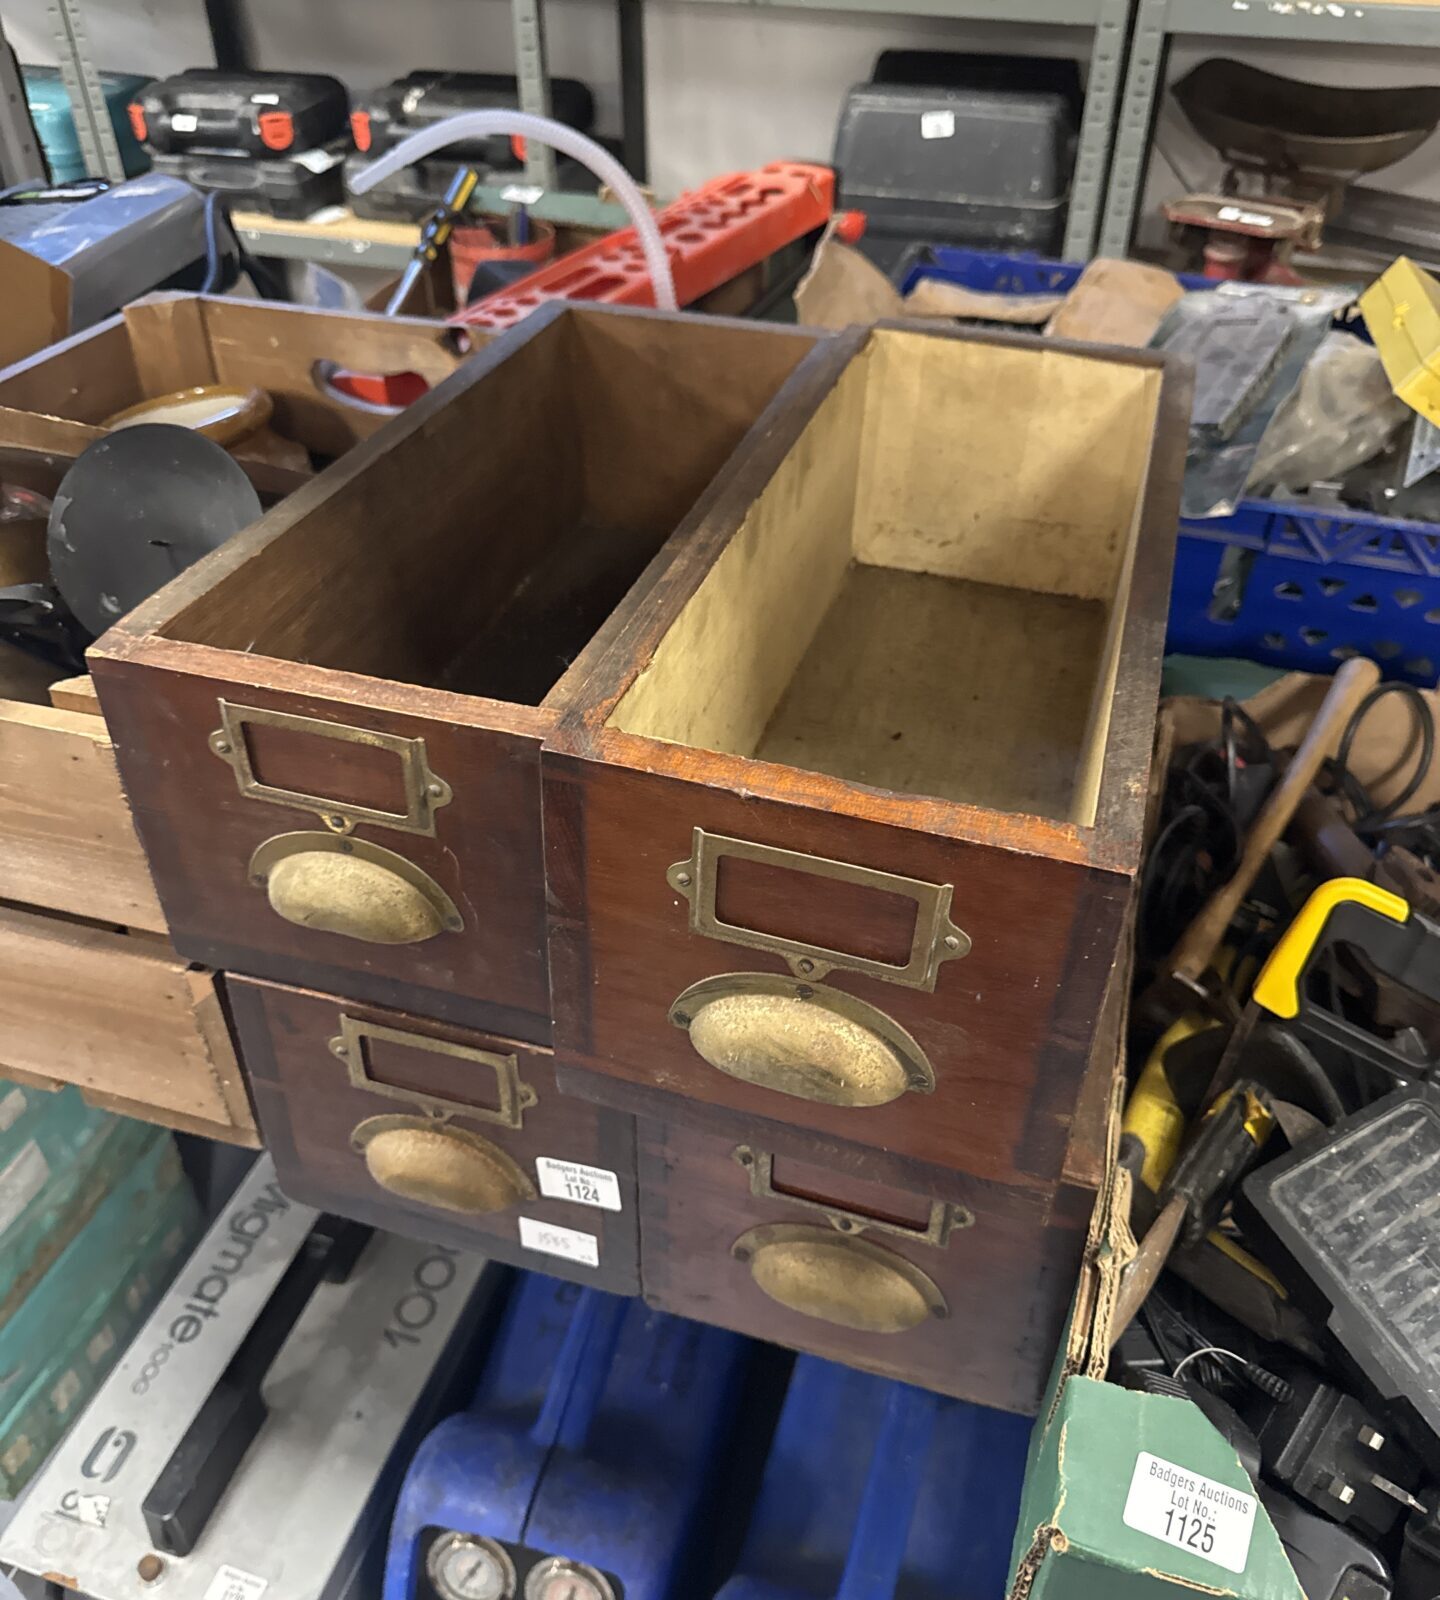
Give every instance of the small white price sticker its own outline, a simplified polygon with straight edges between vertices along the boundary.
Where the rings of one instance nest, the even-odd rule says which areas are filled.
[[[536,1157],[536,1167],[541,1195],[614,1212],[622,1211],[619,1182],[616,1173],[601,1168],[549,1157]]]
[[[1239,1575],[1245,1569],[1255,1522],[1256,1498],[1152,1455],[1141,1452],[1136,1461],[1123,1516],[1125,1525]]]
[[[204,1600],[260,1600],[269,1586],[269,1580],[228,1565],[220,1568],[206,1590]]]
[[[920,129],[922,140],[949,139],[955,135],[956,121],[954,111],[944,110],[922,112],[920,119]]]
[[[524,1248],[566,1259],[590,1267],[599,1267],[599,1245],[596,1236],[521,1216],[518,1220],[520,1242]]]

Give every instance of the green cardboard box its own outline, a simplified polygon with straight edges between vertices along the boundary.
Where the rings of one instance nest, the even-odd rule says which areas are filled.
[[[1011,1600],[1169,1600],[1199,1594],[1246,1600],[1306,1600],[1282,1545],[1233,1449],[1196,1406],[1185,1400],[1130,1391],[1104,1381],[1119,1274],[1135,1252],[1129,1228],[1130,1177],[1111,1162],[1111,1180],[1103,1192],[1065,1341],[1032,1442],[1012,1563]],[[1119,1129],[1118,1085],[1111,1125]]]

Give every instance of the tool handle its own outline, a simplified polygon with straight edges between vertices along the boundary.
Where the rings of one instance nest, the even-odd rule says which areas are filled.
[[[1356,657],[1341,666],[1304,738],[1260,812],[1247,837],[1239,866],[1229,881],[1215,892],[1182,936],[1171,956],[1168,969],[1181,980],[1197,987],[1265,861],[1286,830],[1304,796],[1325,761],[1337,747],[1344,730],[1362,700],[1379,681],[1379,669],[1373,661]]]
[[[1317,952],[1342,938],[1357,941],[1370,953],[1381,941],[1365,936],[1371,918],[1377,919],[1376,933],[1384,933],[1408,921],[1411,911],[1405,900],[1385,889],[1360,878],[1334,878],[1317,887],[1271,952],[1253,988],[1252,998],[1258,1005],[1285,1021],[1297,1018],[1303,1005],[1303,977]],[[1374,949],[1380,970],[1397,977],[1383,947]]]

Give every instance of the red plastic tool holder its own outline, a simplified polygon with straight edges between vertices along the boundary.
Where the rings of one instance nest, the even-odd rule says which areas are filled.
[[[678,304],[687,306],[810,231],[825,225],[834,207],[834,173],[827,167],[793,162],[774,162],[757,171],[723,176],[682,197],[655,218],[668,251]],[[654,305],[652,285],[635,229],[628,228],[565,255],[513,285],[481,299],[454,316],[452,322],[501,330],[514,325],[548,299],[559,298],[645,306]]]

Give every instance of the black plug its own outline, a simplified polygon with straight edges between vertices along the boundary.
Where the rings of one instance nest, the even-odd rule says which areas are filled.
[[[1383,1539],[1406,1511],[1425,1510],[1413,1492],[1422,1480],[1422,1469],[1385,1423],[1378,1421],[1361,1403],[1312,1372],[1301,1368],[1293,1374],[1291,1399],[1273,1406],[1257,1427],[1265,1473],[1335,1521],[1372,1539]]]

